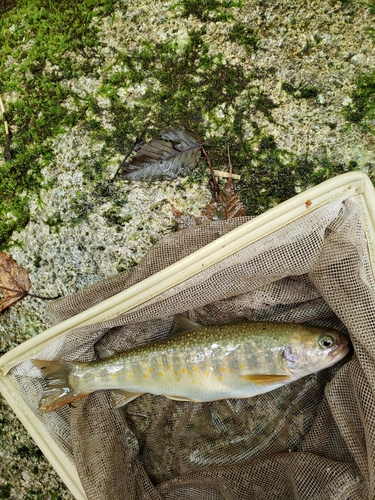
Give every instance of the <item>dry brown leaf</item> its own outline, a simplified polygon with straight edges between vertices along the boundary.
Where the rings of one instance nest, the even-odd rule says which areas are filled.
[[[233,183],[232,168],[230,157],[228,152],[230,170],[229,168],[228,180],[225,188],[220,189],[215,177],[215,172],[212,166],[211,161],[203,147],[203,153],[205,154],[212,176],[212,182],[214,194],[213,198],[198,218],[192,215],[184,214],[176,209],[172,206],[173,212],[177,226],[177,230],[180,230],[200,225],[206,222],[217,220],[227,220],[235,217],[246,216],[246,209],[244,205],[236,195]]]
[[[225,220],[237,217],[246,216],[246,209],[235,193],[233,188],[227,185],[224,189],[219,191],[219,192],[210,202],[199,217],[196,217],[188,214],[184,214],[172,206],[173,213],[177,226],[177,230],[180,230],[200,225],[206,222],[217,220]]]
[[[246,209],[235,193],[232,185],[228,183],[226,187],[218,192],[218,193],[211,201],[204,211],[201,217],[210,220],[227,220],[235,217],[246,216]]]
[[[176,178],[180,175],[187,175],[197,164],[201,155],[202,141],[198,134],[188,128],[174,126],[160,133],[162,140],[158,139],[152,139],[140,148],[132,160],[124,169],[124,175],[126,179],[137,181],[171,180]]]
[[[0,300],[0,312],[13,304],[27,295],[31,286],[28,274],[26,270],[18,266],[18,265],[8,254],[0,252],[0,292],[3,296]]]
[[[194,227],[201,224],[206,221],[204,219],[203,221],[201,217],[196,217],[192,215],[186,214],[178,210],[172,205],[171,206],[176,225],[176,227],[177,231],[191,227]]]

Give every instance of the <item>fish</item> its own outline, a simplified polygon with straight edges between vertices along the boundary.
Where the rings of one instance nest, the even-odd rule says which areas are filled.
[[[266,322],[243,322],[234,324],[203,326],[183,317],[177,317],[172,337],[146,344],[91,362],[44,360],[36,359],[31,360],[44,376],[44,387],[39,406],[40,412],[54,411],[97,390],[113,390],[113,406],[117,408],[146,393],[161,395],[177,401],[206,402],[232,398],[248,398],[270,391],[331,366],[345,357],[350,350],[350,340],[347,336],[333,329],[309,326],[301,324]]]

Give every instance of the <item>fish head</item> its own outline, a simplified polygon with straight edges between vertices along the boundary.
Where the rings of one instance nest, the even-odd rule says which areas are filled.
[[[351,346],[349,338],[345,335],[333,329],[312,327],[302,327],[298,335],[294,336],[283,347],[282,355],[284,367],[291,375],[302,376],[316,372],[329,367],[335,364],[346,356],[350,350]]]

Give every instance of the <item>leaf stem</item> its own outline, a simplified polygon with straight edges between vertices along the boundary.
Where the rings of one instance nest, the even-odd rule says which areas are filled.
[[[45,300],[55,300],[60,298],[63,296],[59,295],[54,297],[50,297],[40,296],[35,294],[27,293],[27,295],[33,298],[35,298]]]
[[[8,288],[9,287],[0,286],[0,292],[3,291],[7,291],[12,292],[18,295],[27,296],[31,296],[29,297],[45,300],[55,300],[62,297],[59,295],[55,297],[47,297],[34,294],[30,293],[27,291],[22,291],[14,289]]]

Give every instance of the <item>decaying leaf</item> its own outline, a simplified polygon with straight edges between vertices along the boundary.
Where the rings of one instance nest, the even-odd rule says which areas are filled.
[[[171,180],[176,178],[179,175],[185,175],[191,171],[197,164],[201,154],[202,146],[202,141],[198,134],[189,129],[182,127],[172,127],[160,133],[162,140],[157,139],[153,139],[144,145],[136,154],[130,163],[125,168],[125,177],[130,180],[139,181]]]
[[[173,211],[178,230],[202,224],[209,221],[218,220],[224,220],[236,217],[246,216],[246,209],[244,205],[237,196],[234,189],[232,173],[232,165],[228,151],[229,167],[228,180],[226,186],[221,190],[216,180],[215,171],[212,166],[211,161],[207,153],[203,147],[203,153],[205,154],[212,176],[212,182],[214,194],[213,198],[204,210],[199,218],[181,212],[177,210],[172,206]]]
[[[184,228],[193,227],[210,221],[219,220],[225,220],[236,217],[246,216],[246,209],[243,204],[239,199],[232,188],[225,187],[224,189],[220,191],[217,197],[212,199],[199,217],[196,217],[188,214],[184,214],[172,206],[173,212],[177,226],[177,230],[186,229]]]
[[[3,296],[0,300],[0,312],[24,297],[28,294],[30,287],[30,282],[28,274],[26,270],[18,266],[18,264],[7,254],[0,252],[0,292]]]
[[[229,179],[227,185],[224,189],[220,190],[217,196],[213,198],[201,216],[205,216],[209,220],[224,220],[236,217],[246,216],[246,208],[237,196],[234,190],[233,184],[229,184]]]
[[[194,227],[198,225],[202,224],[208,220],[203,220],[203,217],[196,217],[192,215],[186,214],[178,210],[172,205],[171,206],[176,225],[176,229],[177,231],[185,229],[190,227]]]

